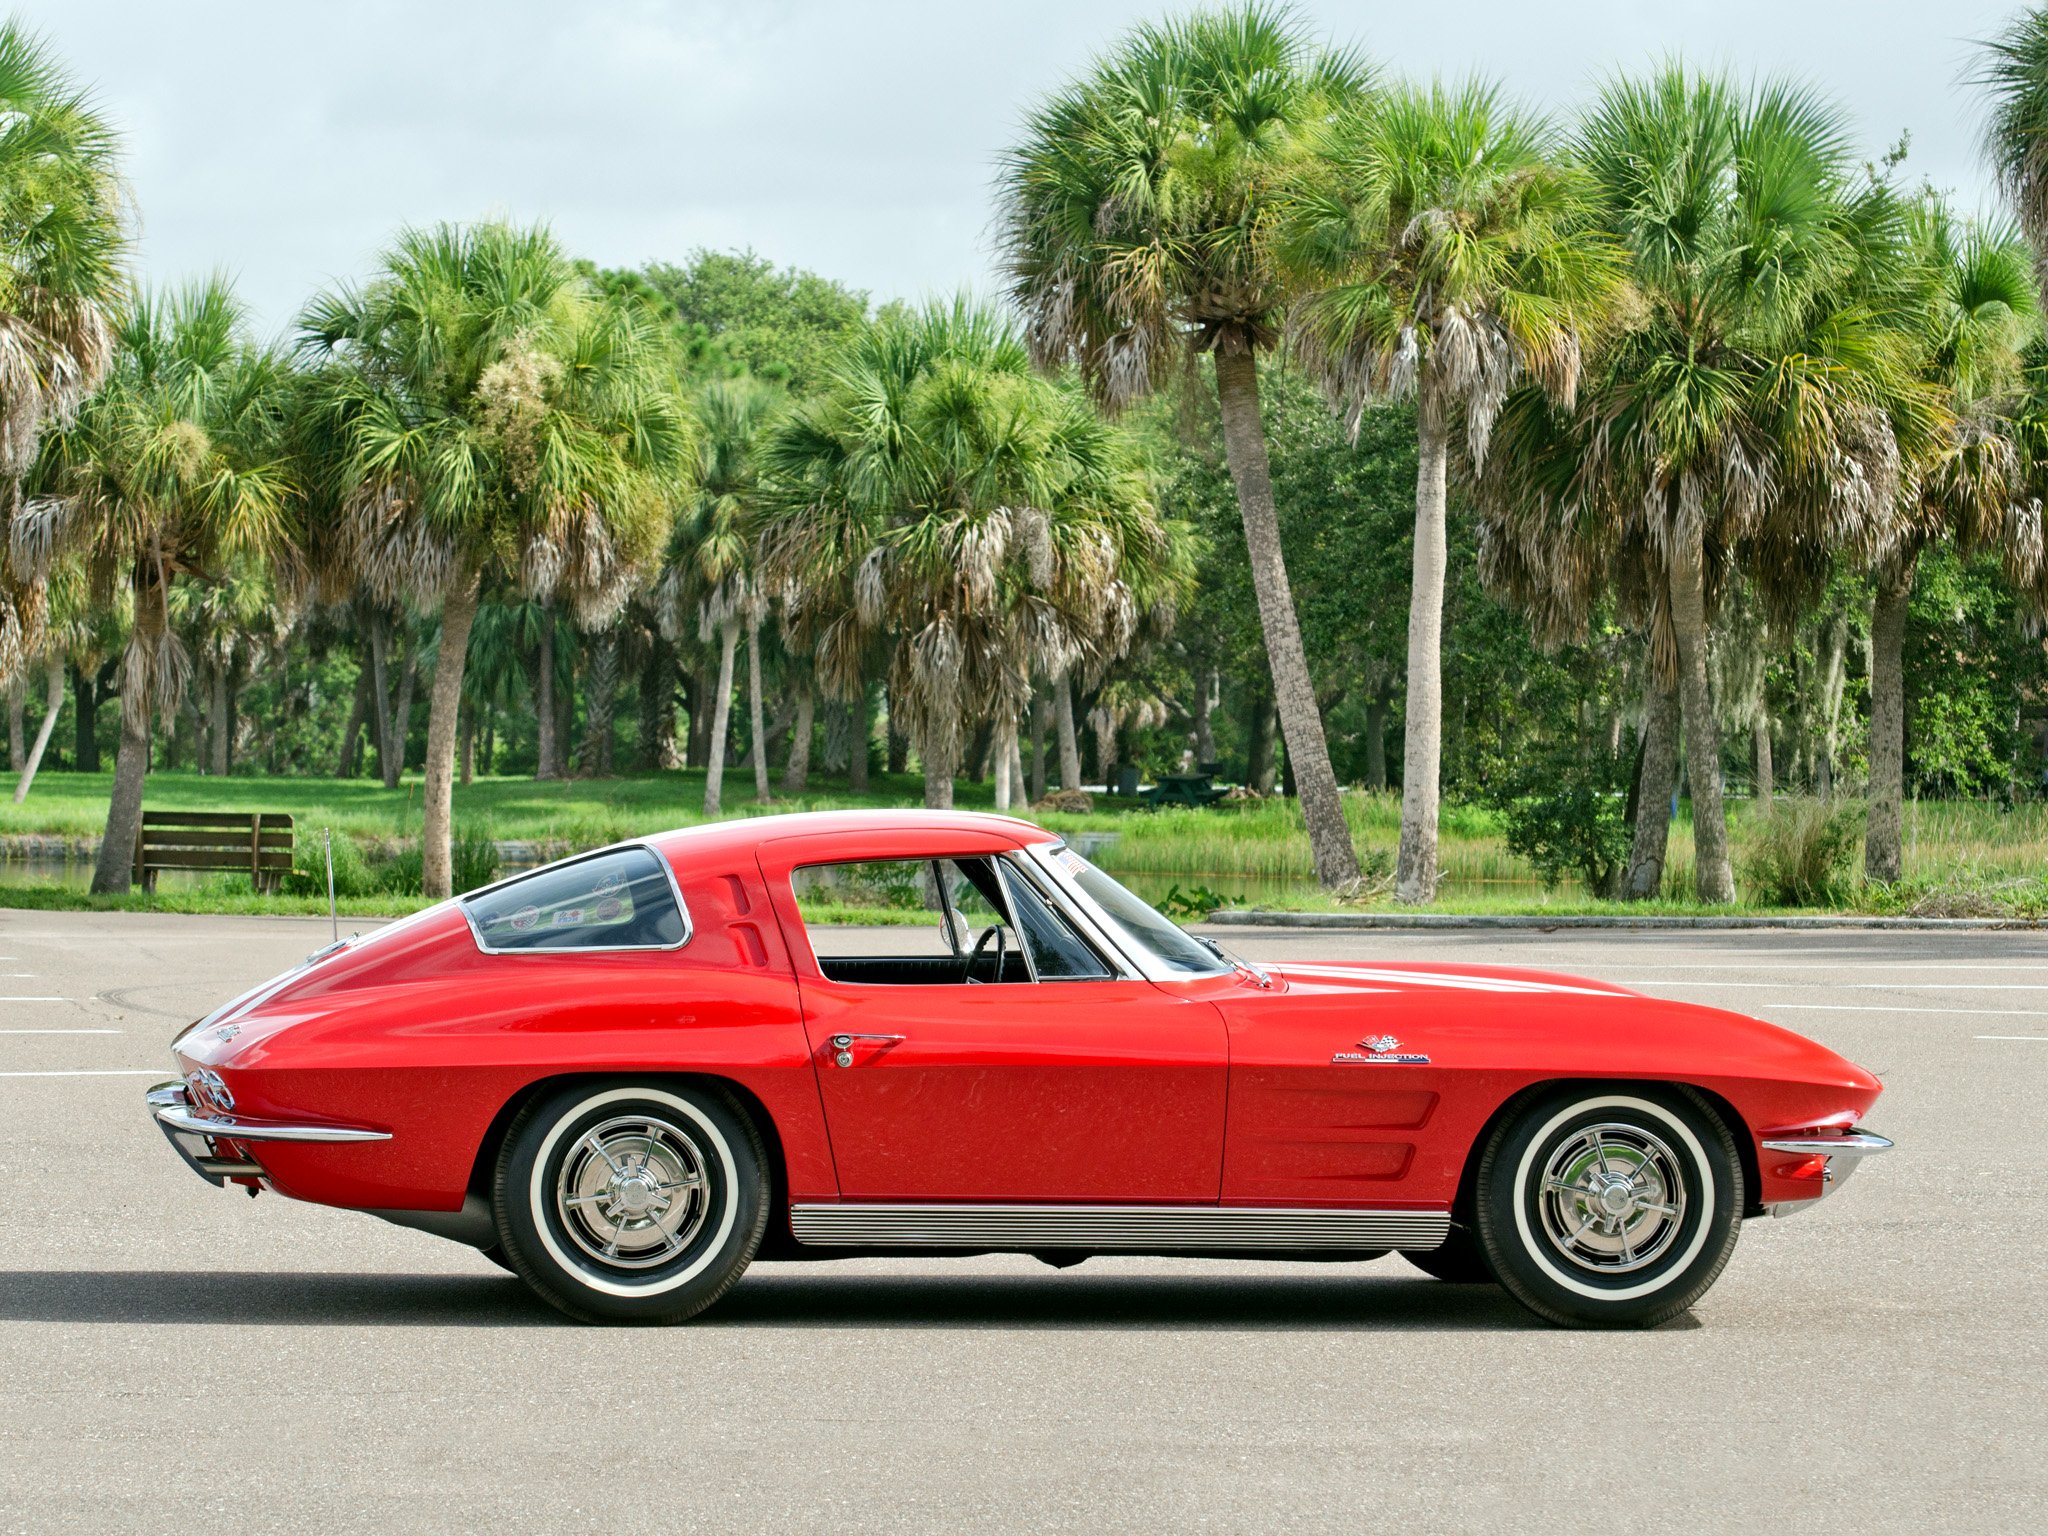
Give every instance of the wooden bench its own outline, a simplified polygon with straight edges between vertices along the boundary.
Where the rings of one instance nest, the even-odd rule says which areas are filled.
[[[274,892],[293,863],[293,816],[284,814],[165,811],[144,810],[136,839],[133,877],[144,891],[155,891],[157,873],[166,869],[249,873],[255,891]]]

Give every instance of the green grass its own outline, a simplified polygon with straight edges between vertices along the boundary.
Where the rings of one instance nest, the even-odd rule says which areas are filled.
[[[1238,904],[1294,910],[1338,909],[1313,883],[1309,845],[1296,803],[1271,800],[1152,811],[1123,803],[1084,815],[1051,813],[1035,818],[1054,831],[1093,842],[1095,860],[1155,899],[1173,883],[1211,888]],[[1858,887],[1842,911],[2034,915],[2048,910],[2048,805],[1925,801],[1906,807],[1906,877],[1896,888]],[[549,855],[701,822],[702,774],[674,772],[596,780],[482,779],[453,791],[457,829],[502,840],[537,843]],[[289,812],[305,841],[329,826],[380,859],[417,842],[421,787],[415,777],[391,792],[370,780],[225,778],[162,771],[150,777],[146,803],[153,808]],[[1548,891],[1524,861],[1508,853],[1498,820],[1483,807],[1453,802],[1444,808],[1440,841],[1441,899],[1423,911],[1571,914],[1615,911],[1636,915],[1778,910],[1749,905],[1712,909],[1680,899],[1626,906],[1595,901],[1570,884]],[[324,912],[324,896],[259,898],[231,876],[145,898],[96,898],[8,879],[0,864],[0,904],[37,907],[89,905],[169,911]],[[42,774],[25,804],[0,800],[0,833],[95,838],[103,827],[111,774]],[[805,796],[756,805],[748,775],[728,773],[726,805],[733,816],[852,807],[904,807],[921,803],[922,781],[911,775],[878,776],[870,792],[856,797],[829,779]],[[1398,838],[1399,796],[1389,793],[1344,796],[1354,839],[1367,862],[1389,867]],[[1689,815],[1683,806],[1670,834],[1666,892],[1685,892],[1692,881],[1693,845]],[[413,898],[380,895],[346,899],[342,909],[356,915],[413,910]],[[1748,805],[1731,804],[1731,833],[1738,864],[1751,821]],[[955,793],[964,809],[990,808],[990,788],[963,781]]]

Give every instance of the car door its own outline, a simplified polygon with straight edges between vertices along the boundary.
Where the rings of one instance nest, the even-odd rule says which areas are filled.
[[[763,868],[790,944],[842,1196],[857,1200],[1031,1202],[1216,1202],[1220,1189],[1228,1051],[1221,1014],[1208,1003],[1177,996],[1121,969],[1055,912],[1056,898],[1005,857],[1014,849],[989,835],[919,831],[892,835],[885,845],[850,846],[844,837],[781,840],[763,847]],[[929,935],[895,941],[891,929],[842,926],[865,937],[870,953],[848,966],[833,954],[833,925],[806,916],[793,880],[859,863],[972,865],[995,875],[990,905],[1000,909],[1012,955],[1000,980],[967,980],[961,904],[916,875],[937,913]],[[1016,911],[1025,903],[1032,941],[1054,944],[1043,976],[1020,963]],[[985,950],[982,977],[995,975]]]

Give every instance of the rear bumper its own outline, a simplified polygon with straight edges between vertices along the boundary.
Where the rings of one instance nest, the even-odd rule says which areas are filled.
[[[1810,1133],[1788,1136],[1767,1136],[1760,1142],[1764,1153],[1824,1159],[1818,1177],[1822,1196],[1845,1184],[1864,1158],[1891,1150],[1895,1145],[1890,1140],[1861,1128],[1849,1128],[1839,1132]],[[1816,1203],[1811,1199],[1773,1203],[1766,1208],[1772,1216],[1786,1216]]]
[[[265,1178],[265,1169],[250,1155],[245,1144],[269,1142],[353,1143],[391,1140],[390,1132],[354,1127],[268,1121],[228,1115],[205,1115],[193,1109],[184,1082],[172,1080],[155,1086],[146,1092],[146,1102],[174,1151],[200,1176],[216,1186]]]

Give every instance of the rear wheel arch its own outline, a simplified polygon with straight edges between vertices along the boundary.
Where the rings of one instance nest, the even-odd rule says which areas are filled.
[[[692,1085],[719,1089],[729,1096],[754,1125],[766,1154],[771,1183],[769,1193],[771,1220],[763,1250],[776,1246],[778,1234],[787,1237],[788,1186],[785,1151],[774,1119],[757,1095],[739,1082],[717,1074],[682,1071],[636,1072],[566,1072],[536,1079],[513,1093],[494,1115],[477,1149],[467,1187],[469,1195],[491,1202],[496,1168],[505,1139],[521,1111],[534,1099],[573,1084]]]

